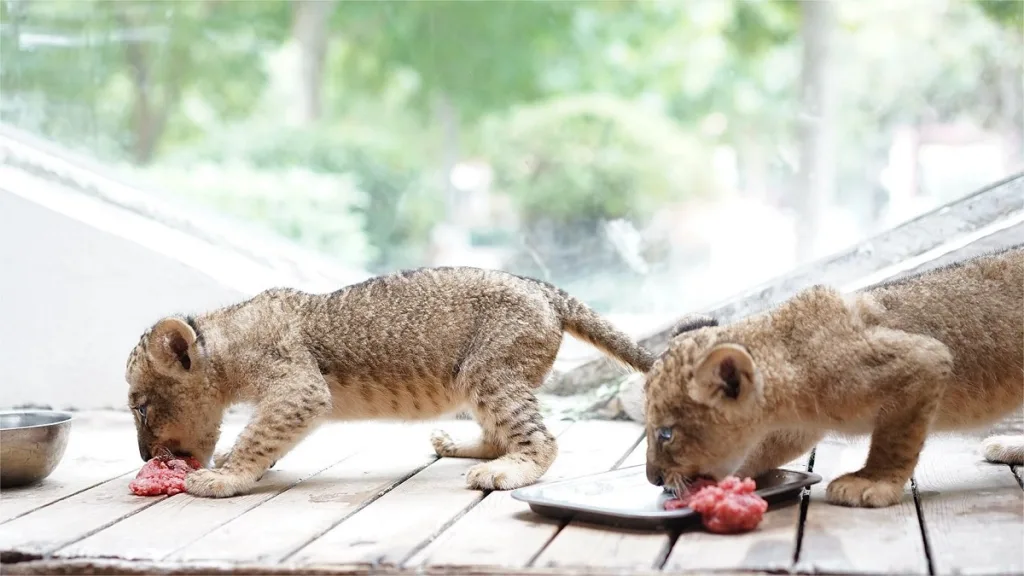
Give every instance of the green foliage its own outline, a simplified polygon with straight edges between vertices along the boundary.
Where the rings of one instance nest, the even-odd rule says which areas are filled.
[[[643,221],[662,205],[713,191],[712,179],[707,170],[708,160],[699,143],[677,129],[669,118],[625,100],[611,96],[594,94],[562,97],[515,109],[507,115],[491,121],[484,144],[489,161],[494,165],[496,189],[511,196],[525,221],[588,222],[604,219],[624,218]]]
[[[436,97],[443,95],[450,99],[466,119],[519,102],[536,99],[542,95],[540,83],[546,61],[561,51],[575,11],[582,3],[570,1],[489,0],[485,1],[437,0],[414,2],[391,0],[380,0],[372,2],[345,2],[336,10],[333,24],[350,45],[358,47],[345,62],[344,77],[370,90],[380,87],[395,70],[406,69],[416,73],[419,85],[413,104],[428,113]]]
[[[115,156],[130,157],[139,163],[149,162],[167,133],[172,140],[196,138],[202,134],[202,127],[180,109],[188,98],[199,99],[223,119],[246,117],[258,100],[265,80],[262,65],[262,51],[284,39],[289,11],[286,2],[211,2],[168,0],[50,0],[43,2],[3,2],[0,17],[5,22],[0,57],[0,88],[5,96],[4,120],[30,128],[72,147],[94,148],[97,131],[108,139],[100,145]]]
[[[587,291],[600,272],[622,277],[602,237],[600,221],[622,217],[640,225],[666,204],[717,191],[708,156],[714,144],[736,149],[741,167],[760,163],[755,178],[783,184],[797,161],[800,72],[800,3],[787,0],[525,1],[521,0],[339,1],[330,18],[323,84],[324,115],[314,127],[285,126],[297,76],[290,54],[294,4],[284,0],[6,0],[0,3],[0,119],[99,157],[153,165],[146,173],[189,197],[268,226],[306,244],[377,270],[421,264],[431,228],[444,218],[442,162],[479,152],[494,164],[497,190],[512,199],[523,230],[473,230],[490,245],[532,243],[534,254],[560,278]],[[964,119],[979,125],[1016,127],[1020,142],[1023,3],[1013,0],[973,0],[949,3],[839,3],[832,70],[838,83],[837,150],[840,198],[861,199],[885,163],[893,126]],[[434,107],[441,99],[454,110],[442,119]]]
[[[974,4],[990,19],[999,24],[1016,33],[1019,37],[1024,34],[1024,3],[1019,0],[974,0]]]
[[[185,167],[169,163],[158,166],[126,168],[128,172],[165,190],[243,222],[254,223],[315,250],[329,254],[340,263],[363,268],[374,255],[362,231],[364,220],[358,209],[367,204],[366,194],[357,188],[349,176],[338,174],[322,174],[300,167],[266,170],[238,163],[204,163],[190,162]]]
[[[412,265],[422,259],[422,247],[432,227],[443,215],[438,192],[431,182],[431,173],[423,168],[424,161],[410,142],[390,133],[366,126],[335,125],[327,129],[289,127],[273,123],[261,125],[244,125],[222,130],[217,135],[207,138],[202,145],[180,151],[170,159],[180,167],[206,163],[249,166],[263,174],[308,170],[322,180],[344,182],[334,204],[324,204],[331,197],[326,186],[306,190],[303,186],[290,186],[284,190],[292,204],[301,208],[286,216],[295,222],[283,228],[288,236],[325,250],[333,255],[344,246],[344,236],[353,232],[352,227],[343,225],[343,217],[335,227],[333,218],[348,210],[360,219],[359,236],[365,236],[372,249],[362,263],[374,269],[385,266]],[[236,187],[239,204],[244,203],[245,187]],[[359,202],[353,201],[353,191],[358,191]]]

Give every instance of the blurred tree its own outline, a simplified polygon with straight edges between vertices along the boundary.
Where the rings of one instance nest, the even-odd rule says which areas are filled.
[[[520,214],[522,241],[519,255],[511,265],[517,269],[567,283],[602,269],[623,269],[625,265],[605,236],[604,226],[609,220],[624,219],[642,226],[656,210],[681,200],[715,192],[715,175],[708,171],[709,160],[705,148],[674,125],[668,117],[627,100],[607,95],[595,94],[557,98],[513,109],[509,114],[488,121],[483,147],[495,170],[495,191],[509,195]]]
[[[167,157],[166,162],[179,167],[208,166],[207,173],[215,173],[214,166],[223,166],[226,171],[248,170],[252,175],[308,171],[314,173],[317,187],[288,186],[273,198],[292,203],[273,218],[274,227],[294,239],[352,262],[357,262],[375,272],[398,266],[414,266],[422,262],[429,232],[443,214],[443,207],[438,201],[440,195],[432,183],[418,144],[403,134],[346,120],[318,128],[286,126],[280,122],[247,123],[225,128],[196,146],[185,148]],[[240,214],[252,215],[244,206],[250,193],[248,182],[240,178],[234,185],[229,178],[217,177],[217,196],[209,199]],[[345,223],[359,221],[358,237],[352,236],[354,228]],[[365,237],[368,247],[361,246]]]
[[[539,82],[546,60],[564,48],[562,40],[568,32],[577,2],[523,2],[515,0],[491,0],[487,2],[468,2],[453,0],[418,2],[381,0],[373,2],[345,2],[335,14],[333,27],[351,48],[340,76],[349,87],[371,93],[378,90],[399,70],[412,71],[417,87],[409,103],[440,129],[438,185],[444,190],[447,213],[454,211],[457,195],[448,177],[462,153],[462,126],[488,112],[539,98],[543,94]]]
[[[993,105],[996,109],[994,122],[1000,130],[1012,135],[1010,157],[1019,166],[1024,166],[1023,154],[1024,150],[1024,3],[1019,0],[975,0],[974,3],[987,17],[1001,28],[1005,44],[1008,48],[1009,54],[998,54],[996,58],[990,58],[988,63],[989,73],[988,84],[996,87]]]
[[[836,7],[833,0],[800,0],[802,14],[801,33],[803,54],[801,72],[801,113],[798,121],[800,145],[798,190],[796,195],[797,217],[797,263],[809,260],[814,254],[813,246],[824,223],[825,211],[833,200],[835,181],[835,140],[836,84],[833,70],[834,34],[836,23]]]
[[[570,30],[574,12],[580,3],[573,1],[547,2],[524,2],[516,0],[492,0],[485,2],[467,2],[455,0],[438,0],[427,2],[409,2],[397,0],[380,0],[373,2],[346,2],[333,14],[332,27],[353,48],[342,72],[351,85],[372,90],[387,82],[395,70],[406,69],[415,72],[419,89],[412,102],[422,113],[431,114],[437,98],[443,96],[457,108],[462,120],[471,120],[484,113],[516,103],[533,100],[543,95],[540,83],[547,59],[566,48],[563,41]]]
[[[299,46],[299,77],[302,97],[300,114],[303,123],[310,124],[320,119],[322,114],[322,88],[329,41],[329,18],[336,5],[335,0],[292,0],[293,13],[292,36]]]
[[[20,99],[44,98],[46,107],[67,107],[91,117],[93,121],[49,125],[65,137],[56,138],[62,142],[86,144],[92,132],[121,134],[118,139],[136,164],[150,163],[174,118],[173,131],[178,138],[194,137],[198,131],[192,119],[182,113],[182,104],[188,97],[200,98],[204,105],[221,118],[243,118],[258,101],[264,81],[262,55],[267,43],[278,44],[287,33],[288,5],[280,2],[213,2],[166,0],[50,0],[43,2],[16,0],[0,4],[0,17],[18,24],[4,29],[1,79],[5,98]]]

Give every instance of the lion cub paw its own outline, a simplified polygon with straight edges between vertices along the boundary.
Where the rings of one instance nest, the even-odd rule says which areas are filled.
[[[448,433],[441,430],[434,430],[431,435],[431,441],[436,454],[441,457],[452,457],[456,456],[457,446]]]
[[[831,504],[854,507],[866,507],[877,508],[890,506],[899,503],[903,497],[904,492],[903,485],[890,481],[880,481],[872,480],[858,476],[857,473],[850,473],[837,478],[828,485],[826,492],[826,500]]]
[[[233,496],[247,491],[251,484],[246,478],[217,469],[200,469],[188,474],[185,479],[186,492],[195,496],[213,498],[221,498]]]
[[[1024,464],[1024,437],[1020,436],[1002,435],[1004,436],[993,436],[985,439],[982,445],[985,459],[990,462],[1016,465],[1020,465]]]
[[[528,463],[514,462],[499,459],[475,465],[468,472],[466,476],[467,485],[471,488],[482,490],[510,490],[531,484],[537,480],[540,475],[536,466]]]

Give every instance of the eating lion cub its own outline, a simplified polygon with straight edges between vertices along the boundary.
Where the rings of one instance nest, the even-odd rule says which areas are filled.
[[[511,489],[535,482],[549,467],[557,454],[556,440],[545,427],[534,392],[551,368],[566,330],[635,369],[646,372],[654,357],[579,301],[553,285],[500,272],[469,268],[437,268],[395,273],[319,296],[286,289],[268,290],[246,301],[198,317],[165,317],[144,333],[128,360],[129,406],[134,411],[140,454],[147,461],[160,445],[180,456],[190,455],[207,464],[214,450],[225,408],[238,401],[255,404],[254,415],[229,452],[214,459],[216,467],[188,474],[185,491],[198,496],[224,497],[247,492],[266,470],[324,419],[404,419],[437,417],[465,407],[474,414],[484,433],[479,441],[459,444],[442,432],[435,432],[432,442],[439,456],[490,459],[468,470],[468,486],[480,489]]]
[[[1024,405],[1024,244],[847,295],[821,285],[804,291],[772,310],[723,327],[706,320],[681,328],[646,377],[647,479],[679,490],[698,477],[757,476],[810,450],[826,433],[871,434],[869,453],[862,469],[834,479],[827,488],[827,501],[845,506],[884,507],[899,502],[929,432],[978,428],[990,425]],[[1015,464],[1024,463],[1024,437],[995,437],[986,441],[986,459]]]

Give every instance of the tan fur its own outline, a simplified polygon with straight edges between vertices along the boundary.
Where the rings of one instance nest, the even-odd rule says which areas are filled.
[[[324,419],[429,419],[464,408],[472,412],[484,431],[479,442],[458,445],[442,432],[435,432],[432,442],[439,456],[494,459],[471,468],[466,483],[478,489],[511,489],[534,482],[548,469],[558,452],[554,438],[545,427],[534,392],[551,369],[565,329],[638,370],[647,371],[654,357],[573,297],[548,284],[499,272],[468,268],[438,268],[403,272],[380,277],[322,296],[284,289],[270,290],[239,304],[196,317],[165,317],[144,334],[128,359],[129,404],[136,416],[140,455],[148,460],[157,445],[210,462],[224,411],[231,403],[253,403],[255,413],[230,452],[214,458],[215,467],[189,475],[186,491],[201,496],[223,497],[248,491],[267,469]]]
[[[825,433],[872,434],[867,461],[860,470],[837,478],[827,487],[827,500],[840,505],[878,507],[898,503],[914,470],[928,432],[985,427],[1024,405],[1024,245],[846,296],[826,287],[809,288],[773,310],[728,326],[704,326],[678,335],[647,375],[646,396],[649,480],[680,489],[697,476],[758,475],[809,451]],[[1019,464],[1024,462],[1024,438],[1001,437],[988,440],[984,453],[989,460]]]

